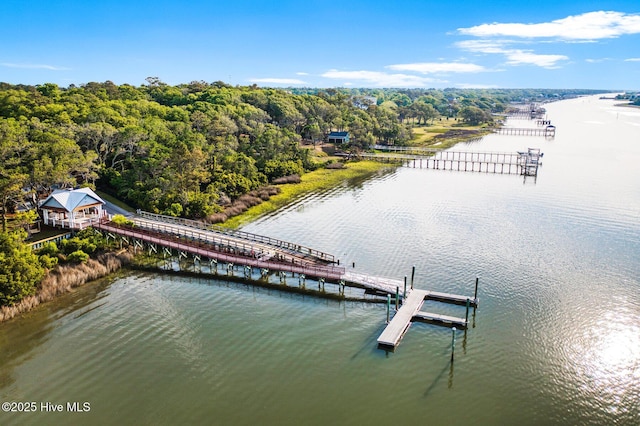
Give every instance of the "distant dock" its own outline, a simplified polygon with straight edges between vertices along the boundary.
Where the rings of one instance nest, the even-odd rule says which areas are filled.
[[[426,148],[383,146],[376,146],[375,149],[387,151],[383,153],[335,154],[350,158],[356,158],[391,163],[399,163],[404,166],[414,168],[502,174],[515,174],[529,176],[536,175],[543,155],[538,148],[530,148],[526,151],[514,152],[479,152],[469,151],[439,150]]]

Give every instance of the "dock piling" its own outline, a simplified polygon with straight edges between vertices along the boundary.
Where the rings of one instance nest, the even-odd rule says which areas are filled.
[[[390,311],[391,299],[391,295],[389,294],[387,294],[387,316],[386,323],[388,324],[390,321]]]
[[[478,288],[479,278],[480,277],[476,276],[475,285],[474,298],[474,300],[477,304],[477,296]]]
[[[468,324],[468,317],[470,304],[470,300],[468,297],[466,300],[466,309],[465,320],[465,324]]]
[[[454,359],[455,345],[455,340],[456,336],[455,335],[456,331],[456,327],[453,327],[452,330],[451,352],[451,361],[452,363]]]
[[[407,276],[404,276],[404,285],[403,302],[406,299],[407,295]]]
[[[412,291],[413,289],[414,282],[415,270],[415,265],[412,266],[411,283],[410,281],[411,286],[410,287]]]
[[[395,304],[395,306],[396,311],[398,310],[399,306],[399,288],[400,287],[396,286]]]

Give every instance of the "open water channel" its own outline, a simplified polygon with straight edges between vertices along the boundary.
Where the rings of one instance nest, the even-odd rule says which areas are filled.
[[[337,255],[351,270],[401,279],[416,265],[415,287],[472,295],[475,276],[480,276],[480,305],[467,332],[457,332],[455,361],[451,364],[451,329],[418,323],[412,325],[394,354],[376,348],[376,339],[385,326],[386,308],[383,304],[333,301],[215,280],[128,272],[89,285],[0,326],[0,401],[37,402],[37,413],[0,413],[0,424],[304,424],[555,425],[583,425],[640,424],[640,110],[615,106],[613,101],[589,97],[547,104],[548,117],[557,128],[556,138],[493,135],[453,149],[511,152],[539,146],[545,154],[538,177],[400,168],[361,182],[302,198],[285,209],[246,226],[245,230],[299,243]],[[464,316],[464,308],[427,302],[422,310]],[[65,405],[62,413],[44,411],[48,403]],[[74,402],[85,412],[68,412]]]

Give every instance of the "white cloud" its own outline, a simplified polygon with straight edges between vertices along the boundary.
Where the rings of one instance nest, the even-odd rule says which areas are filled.
[[[458,32],[462,34],[483,37],[505,36],[510,37],[533,38],[557,38],[565,40],[592,40],[612,38],[616,38],[623,35],[640,33],[640,15],[609,11],[596,11],[568,17],[548,22],[531,24],[517,23],[498,23],[484,24],[467,28],[459,28]]]
[[[455,43],[455,46],[462,49],[477,53],[496,54],[504,53],[506,49],[506,45],[510,44],[512,42],[505,40],[491,40],[482,39],[478,40],[466,40]]]
[[[605,62],[610,60],[610,58],[597,58],[599,59],[593,58],[589,58],[584,60],[589,63],[600,63]]]
[[[627,58],[629,59],[625,59],[625,62],[640,62],[640,58]]]
[[[508,65],[534,65],[546,68],[556,68],[559,61],[570,59],[564,55],[542,54],[537,54],[530,50],[515,49],[506,47],[513,42],[506,40],[486,40],[467,40],[456,43],[457,47],[476,53],[491,54],[500,54],[505,55]]]
[[[445,73],[473,73],[485,71],[485,68],[479,65],[468,63],[460,63],[455,62],[451,63],[418,63],[400,64],[390,65],[385,68],[401,71],[412,71],[424,74]]]
[[[306,72],[297,72],[296,75],[303,76],[305,76],[310,75]]]
[[[320,75],[325,78],[347,80],[351,81],[350,85],[354,84],[352,80],[363,82],[365,86],[368,85],[373,85],[377,87],[425,87],[437,80],[418,76],[402,74],[392,74],[381,72],[360,70],[362,71],[341,71],[332,69]]]
[[[249,79],[250,82],[255,83],[278,84],[300,85],[307,84],[306,82],[298,79],[284,78],[255,78],[253,79]]]
[[[41,69],[57,71],[70,70],[70,68],[54,66],[50,65],[42,64],[26,64],[6,63],[2,63],[1,65],[5,67],[11,68],[26,69]]]
[[[511,50],[505,53],[507,60],[507,64],[512,65],[534,65],[545,68],[556,68],[559,61],[570,59],[564,55],[553,55],[535,54],[530,51],[518,50]]]

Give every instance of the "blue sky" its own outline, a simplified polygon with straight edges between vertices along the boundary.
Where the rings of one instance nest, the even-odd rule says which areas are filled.
[[[40,84],[51,82],[63,86],[110,80],[117,84],[145,85],[145,77],[154,76],[171,85],[200,80],[211,82],[220,80],[235,85],[332,87],[523,88],[567,88],[640,90],[640,1],[617,1],[513,1],[349,0],[226,0],[155,1],[77,0],[4,0],[0,18],[0,81],[16,84]]]

